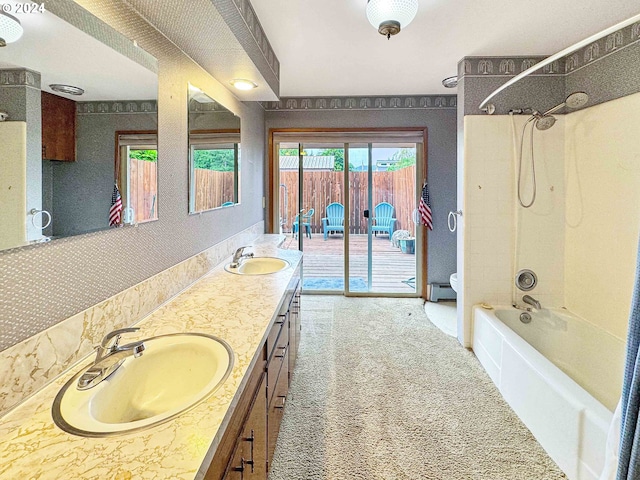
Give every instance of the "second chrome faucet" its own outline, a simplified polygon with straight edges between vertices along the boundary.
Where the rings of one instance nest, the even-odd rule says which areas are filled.
[[[231,268],[237,268],[241,265],[240,264],[244,258],[251,258],[255,255],[252,253],[247,253],[245,254],[243,253],[246,248],[251,248],[251,246],[242,246],[237,249],[233,256],[233,257],[232,261],[230,265]]]

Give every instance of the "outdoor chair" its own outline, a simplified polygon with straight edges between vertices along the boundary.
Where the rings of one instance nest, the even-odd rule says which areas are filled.
[[[322,218],[322,223],[324,236],[324,240],[327,240],[327,237],[330,232],[342,232],[344,236],[344,206],[339,203],[335,202],[330,204],[326,207],[326,217]]]
[[[302,215],[302,223],[304,227],[305,231],[305,235],[309,238],[311,238],[311,219],[314,214],[314,210],[312,207],[307,213]],[[295,238],[297,235],[299,224],[299,215],[296,215],[295,219],[293,223],[293,234]]]
[[[394,215],[394,206],[386,202],[377,204],[374,210],[374,217],[373,219],[375,223],[372,227],[372,231],[376,237],[378,232],[387,233],[391,241],[394,230],[396,221]]]
[[[226,202],[225,202],[220,206],[224,207],[233,206],[234,204],[234,202],[230,201]]]

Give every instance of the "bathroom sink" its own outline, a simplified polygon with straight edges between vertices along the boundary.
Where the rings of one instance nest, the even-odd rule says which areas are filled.
[[[52,409],[53,419],[58,426],[69,433],[91,437],[99,437],[141,430],[167,421],[195,406],[214,392],[228,377],[233,365],[233,353],[229,345],[222,340],[206,334],[190,333],[157,336],[144,340],[145,350],[139,358],[127,358],[115,372],[91,389],[81,391],[77,387],[77,381],[86,369],[81,371],[65,384],[56,397]]]
[[[225,266],[225,270],[231,273],[245,275],[259,275],[275,273],[283,270],[289,267],[290,265],[289,261],[274,257],[254,257],[243,260],[237,268],[231,267],[231,263]]]

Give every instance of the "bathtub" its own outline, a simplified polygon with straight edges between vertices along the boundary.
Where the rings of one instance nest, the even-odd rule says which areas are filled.
[[[543,310],[532,314],[532,321],[526,325],[519,320],[521,311],[509,306],[490,310],[476,305],[473,309],[474,328],[473,351],[505,399],[551,457],[571,480],[597,480],[603,467],[606,438],[613,411],[620,395],[625,349],[624,342],[564,310]]]

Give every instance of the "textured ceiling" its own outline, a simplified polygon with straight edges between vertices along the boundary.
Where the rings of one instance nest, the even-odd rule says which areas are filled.
[[[127,0],[128,4],[133,8],[146,20],[219,81],[228,87],[240,100],[247,101],[276,100],[279,92],[278,72],[279,68],[278,62],[248,0],[191,0],[187,2],[180,0]],[[248,79],[258,84],[259,88],[249,91],[237,91],[230,86],[230,81],[236,78]]]
[[[380,35],[368,22],[365,11],[366,0],[252,0],[252,4],[281,64],[280,91],[282,96],[383,95],[456,93],[441,86],[441,79],[456,74],[458,61],[465,56],[550,55],[586,37],[640,12],[638,0],[535,0],[420,0],[418,13],[414,21],[398,35],[388,40]]]

